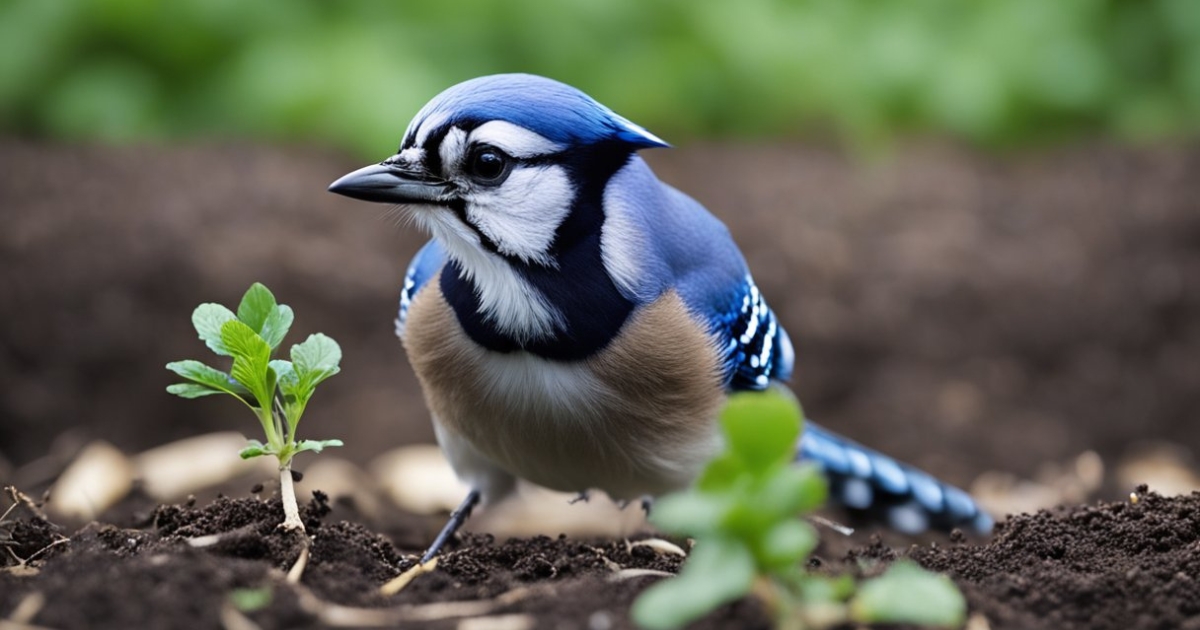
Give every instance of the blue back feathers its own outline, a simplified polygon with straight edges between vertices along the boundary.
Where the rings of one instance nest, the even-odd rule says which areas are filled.
[[[456,124],[468,128],[487,121],[503,120],[531,130],[554,142],[569,146],[592,144],[608,140],[617,140],[637,148],[665,147],[669,145],[644,129],[622,117],[576,88],[544,77],[525,74],[501,74],[481,77],[460,83],[443,91],[418,112],[405,134],[406,145],[412,142],[414,133],[427,118],[445,117],[439,126]]]

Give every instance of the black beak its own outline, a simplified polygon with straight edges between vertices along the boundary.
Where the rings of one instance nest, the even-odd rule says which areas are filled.
[[[338,179],[328,187],[329,191],[349,197],[366,201],[397,204],[444,204],[453,198],[452,184],[423,177],[418,173],[385,163],[382,163],[361,168]]]

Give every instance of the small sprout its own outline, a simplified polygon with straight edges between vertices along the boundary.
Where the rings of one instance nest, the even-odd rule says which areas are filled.
[[[651,630],[667,630],[680,627],[700,617],[718,606],[741,598],[750,591],[757,571],[752,553],[741,541],[729,538],[713,538],[698,542],[689,559],[678,576],[660,582],[649,588],[634,603],[632,613],[635,620],[642,626]]]
[[[273,294],[262,284],[255,282],[245,294],[235,313],[223,305],[211,303],[200,304],[193,313],[192,322],[200,338],[217,355],[232,358],[231,370],[225,372],[194,360],[170,362],[166,367],[188,381],[167,386],[167,392],[186,398],[223,394],[233,396],[254,412],[268,441],[250,440],[239,454],[243,459],[272,455],[278,459],[286,529],[303,531],[294,492],[291,462],[296,453],[307,451],[319,452],[327,447],[343,445],[340,440],[296,440],[297,426],[317,385],[340,371],[341,349],[333,339],[317,332],[290,348],[290,360],[271,359],[291,327],[294,316],[292,308],[277,303]]]
[[[948,577],[927,571],[910,560],[901,560],[894,564],[878,577],[864,582],[850,603],[850,615],[853,620],[860,623],[910,624],[949,628],[961,627],[966,618],[966,601],[962,594]]]
[[[273,592],[271,586],[263,586],[256,588],[245,588],[235,589],[229,593],[228,597],[231,604],[238,610],[245,613],[254,612],[269,606],[273,598]]]
[[[818,532],[803,518],[822,505],[828,495],[825,479],[814,466],[794,464],[795,450],[804,420],[799,402],[783,387],[760,392],[745,392],[732,395],[719,419],[727,448],[710,462],[691,489],[658,498],[650,520],[665,532],[697,538],[695,546],[679,575],[650,586],[633,605],[631,613],[637,625],[652,630],[681,628],[721,605],[750,594],[761,599],[781,628],[823,628],[855,620],[942,625],[961,624],[966,604],[954,585],[945,577],[929,573],[910,563],[902,563],[875,580],[866,582],[857,598],[855,581],[847,574],[833,579],[807,573],[806,561],[819,542]]]

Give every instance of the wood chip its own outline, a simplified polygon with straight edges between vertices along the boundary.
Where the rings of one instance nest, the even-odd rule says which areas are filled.
[[[38,591],[34,591],[26,595],[17,605],[8,617],[9,621],[19,624],[29,624],[43,608],[46,600],[44,594]]]
[[[527,614],[508,614],[501,615],[478,617],[464,619],[458,623],[457,630],[529,630],[535,627],[536,623],[535,618]]]
[[[615,572],[607,578],[611,581],[622,581],[635,578],[648,576],[663,577],[672,577],[676,574],[659,570],[639,568],[628,568]]]
[[[91,520],[127,495],[134,485],[134,467],[124,454],[108,442],[96,441],[84,447],[55,483],[51,492],[52,500],[47,507],[56,515],[85,521]]]
[[[451,511],[455,509],[469,490],[466,485],[461,483],[436,445],[412,445],[391,450],[374,459],[369,465],[369,469],[395,504],[413,513],[429,515]]]
[[[143,452],[133,458],[133,464],[146,492],[158,501],[172,501],[207,488],[225,483],[243,475],[257,472],[264,475],[273,475],[276,469],[274,457],[263,457],[243,461],[238,454],[248,441],[240,432],[215,432],[164,444]]]
[[[686,558],[687,554],[683,549],[667,540],[654,538],[631,542],[628,546],[630,550],[636,547],[646,547],[651,549],[660,554],[675,555]]]
[[[428,622],[459,618],[484,616],[534,596],[553,596],[554,588],[516,588],[492,599],[484,600],[440,602],[420,605],[409,605],[390,608],[362,608],[337,605],[322,601],[302,586],[296,586],[303,607],[317,615],[322,623],[331,627],[367,628],[372,627],[394,627],[405,622]]]

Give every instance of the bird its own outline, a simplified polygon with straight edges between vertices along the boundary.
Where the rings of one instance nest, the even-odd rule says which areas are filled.
[[[619,501],[642,500],[687,487],[722,446],[717,416],[731,393],[787,386],[796,359],[792,342],[755,283],[742,254],[725,225],[697,201],[657,178],[639,152],[671,145],[576,88],[550,78],[527,74],[496,74],[463,81],[434,96],[411,120],[395,155],[336,179],[327,190],[355,199],[392,205],[431,236],[406,269],[395,326],[424,394],[439,446],[469,492],[420,561],[434,557],[480,503],[494,503],[512,494],[518,480],[583,496],[596,489]],[[797,459],[819,465],[829,482],[831,497],[851,510],[908,533],[956,528],[988,533],[993,521],[965,492],[808,420],[796,449]]]

